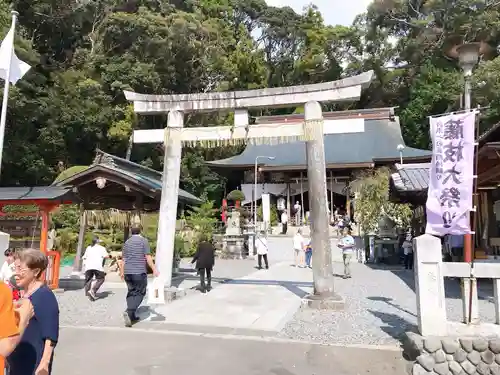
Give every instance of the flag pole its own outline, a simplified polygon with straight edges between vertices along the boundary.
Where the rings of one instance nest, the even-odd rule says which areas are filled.
[[[5,77],[3,95],[1,112],[0,119],[0,172],[1,174],[2,160],[4,144],[4,138],[6,123],[7,110],[8,100],[10,81],[10,75],[14,46],[8,51],[8,64],[6,68],[6,73]],[[20,13],[13,11],[11,12],[12,18],[11,29],[15,35],[15,28],[18,14]]]

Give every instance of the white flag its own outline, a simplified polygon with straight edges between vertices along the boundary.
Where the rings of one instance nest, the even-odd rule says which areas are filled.
[[[29,70],[31,68],[29,64],[25,63],[16,56],[14,48],[14,27],[13,25],[0,45],[0,78],[6,80],[7,73],[7,69],[10,61],[10,68],[9,81],[15,85]]]

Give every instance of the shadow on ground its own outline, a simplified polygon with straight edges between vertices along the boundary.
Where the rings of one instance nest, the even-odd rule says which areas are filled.
[[[378,311],[372,309],[368,309],[369,312],[380,320],[382,323],[380,327],[381,330],[398,341],[402,342],[405,332],[418,332],[418,327],[414,324],[410,322],[398,315],[390,313]]]
[[[400,265],[367,264],[371,269],[390,272],[399,277],[409,288],[415,292],[415,277],[414,270],[407,270]],[[460,281],[458,278],[445,278],[444,282],[445,290],[445,297],[449,299],[462,299]],[[492,281],[488,279],[478,279],[478,299],[490,301],[493,299],[493,288]]]

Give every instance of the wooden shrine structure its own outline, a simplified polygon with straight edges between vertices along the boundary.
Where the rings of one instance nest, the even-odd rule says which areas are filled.
[[[48,236],[50,219],[49,214],[62,204],[72,204],[81,202],[79,197],[73,192],[71,188],[50,186],[43,187],[6,187],[0,188],[0,230],[10,234],[21,232],[24,235],[31,236],[33,240],[39,235],[39,246],[32,246],[37,249],[37,247],[49,257],[49,266],[44,276],[47,283],[53,289],[58,288],[59,278],[60,254],[56,251],[49,251],[48,246]],[[38,209],[32,212],[26,211],[17,212],[5,211],[5,208],[12,205],[34,206]],[[7,217],[13,218],[18,217],[35,217],[37,221],[25,221],[16,225],[15,221],[9,220],[10,221],[3,220]],[[41,227],[38,229],[38,221]]]
[[[83,251],[85,230],[87,226],[86,210],[103,210],[112,208],[128,212],[138,216],[142,212],[155,212],[159,210],[161,197],[162,179],[162,173],[97,149],[93,164],[87,168],[62,180],[55,182],[54,186],[63,187],[68,187],[75,191],[81,200],[80,211],[80,227],[77,252],[74,265],[74,271],[78,273],[81,269],[81,256]],[[179,188],[178,203],[181,209],[185,206],[196,206],[201,204],[202,200]],[[125,230],[124,236],[128,238],[128,231]]]
[[[335,208],[340,208],[350,214],[352,195],[348,188],[358,172],[364,169],[382,166],[391,166],[402,157],[405,162],[422,162],[430,160],[431,152],[405,146],[398,117],[394,115],[394,108],[380,108],[323,113],[326,128],[329,122],[335,125],[336,134],[325,134],[324,141],[328,196],[330,213],[334,214]],[[241,154],[225,159],[208,162],[208,164],[223,174],[231,175],[233,180],[239,180],[238,186],[228,186],[228,191],[239,187],[245,195],[244,205],[261,199],[262,194],[269,193],[275,202],[280,196],[286,198],[286,206],[289,218],[292,219],[291,207],[298,201],[302,208],[302,216],[309,208],[307,173],[307,164],[304,141],[274,144],[248,145]],[[265,124],[270,122],[299,123],[304,121],[304,115],[256,117],[256,124]],[[257,157],[259,157],[258,180],[257,191],[255,192],[254,168]],[[400,150],[402,144],[404,149]]]

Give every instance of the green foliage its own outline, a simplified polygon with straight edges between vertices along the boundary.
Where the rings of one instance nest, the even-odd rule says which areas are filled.
[[[240,201],[240,202],[245,200],[245,196],[243,192],[239,190],[233,190],[227,195],[227,199],[230,201],[237,202],[235,201]]]
[[[55,210],[55,211],[51,213],[51,219],[52,223],[55,228],[67,228],[75,231],[79,231],[79,225],[80,213],[78,205],[62,205]]]
[[[407,0],[376,0],[349,26],[325,25],[319,10],[311,4],[299,15],[290,7],[269,7],[264,0],[133,1],[101,0],[84,1],[24,0],[0,0],[0,33],[4,36],[10,25],[10,5],[20,12],[15,53],[34,67],[10,92],[1,184],[12,186],[40,186],[61,179],[58,163],[79,167],[91,164],[97,147],[118,155],[125,155],[132,130],[160,128],[166,124],[166,115],[135,116],[123,93],[123,89],[150,94],[178,94],[297,85],[334,80],[371,69],[375,71],[375,79],[356,104],[325,104],[325,111],[351,108],[398,107],[404,137],[408,146],[429,147],[427,116],[459,108],[463,83],[457,62],[444,56],[451,45],[465,41],[483,40],[492,47],[491,52],[484,57],[474,75],[473,105],[491,106],[480,127],[484,130],[500,120],[500,72],[497,48],[500,40],[500,8],[495,0],[439,0],[419,2]],[[242,151],[241,147],[221,147],[213,150],[184,147],[181,169],[181,187],[204,199],[219,201],[223,198],[226,180],[207,165],[205,161],[229,157]],[[131,152],[133,160],[158,170],[163,166],[163,151],[159,148],[138,146]],[[232,124],[231,116],[221,113],[199,113],[186,116],[186,127]],[[302,107],[253,110],[251,116],[302,112]]]
[[[55,248],[64,255],[68,253],[75,252],[77,247],[78,239],[78,232],[76,232],[71,228],[67,227],[61,229],[57,231],[57,235],[55,243]]]
[[[69,168],[62,171],[56,178],[53,182],[53,184],[58,183],[56,182],[62,181],[66,179],[87,169],[88,169],[88,166],[73,166]]]
[[[412,211],[410,206],[406,204],[395,204],[389,201],[389,186],[390,170],[386,168],[378,168],[380,169],[369,170],[361,174],[352,184],[351,189],[356,192],[355,207],[355,220],[360,226],[363,233],[368,234],[377,232],[379,221],[385,216],[389,217],[392,220],[399,226],[404,228],[409,225],[412,215]]]
[[[185,256],[192,256],[195,252],[199,243],[201,240],[202,236],[206,236],[209,241],[213,240],[213,236],[218,220],[217,215],[220,211],[214,208],[214,201],[209,201],[204,203],[199,207],[193,207],[191,212],[186,216],[184,218],[187,227],[193,231],[192,236],[190,240],[189,249]]]
[[[270,208],[270,217],[271,223],[269,223],[273,226],[277,225],[279,223],[278,216],[278,211],[276,206],[275,205],[271,205]],[[257,211],[257,216],[260,221],[264,220],[263,219],[263,210],[262,205],[259,205]]]

